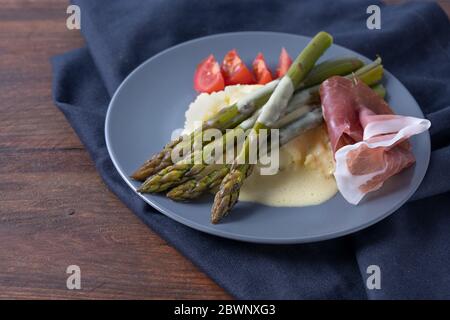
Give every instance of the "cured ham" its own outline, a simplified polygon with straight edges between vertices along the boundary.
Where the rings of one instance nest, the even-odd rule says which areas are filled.
[[[356,79],[352,80],[336,76],[325,81],[320,88],[323,113],[336,163],[334,175],[340,192],[349,203],[358,204],[368,192],[379,189],[388,178],[400,172],[414,163],[415,159],[407,138],[425,131],[431,126],[428,120],[405,116],[395,115],[390,107],[380,96],[364,83]]]

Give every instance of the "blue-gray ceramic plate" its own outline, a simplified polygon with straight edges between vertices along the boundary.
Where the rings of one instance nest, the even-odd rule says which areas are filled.
[[[170,139],[172,131],[183,126],[185,111],[196,95],[193,89],[193,74],[198,63],[212,52],[220,60],[229,49],[235,48],[248,65],[260,50],[273,70],[276,65],[281,47],[285,47],[293,55],[301,51],[311,38],[290,34],[263,32],[242,32],[215,35],[193,40],[168,49],[147,60],[128,76],[112,98],[107,115],[105,129],[107,146],[113,163],[124,180],[134,191],[139,185],[128,176],[151,155],[161,149]],[[388,216],[401,206],[415,191],[424,177],[430,158],[430,139],[428,133],[413,137],[411,141],[416,160],[416,164],[388,181],[379,191],[372,194],[357,206],[347,203],[339,193],[328,201],[320,205],[305,207],[273,207],[241,201],[219,225],[210,224],[211,197],[192,203],[177,203],[161,195],[138,195],[149,204],[172,219],[198,230],[219,236],[244,241],[275,244],[311,242],[339,237],[365,228]],[[386,71],[384,83],[388,92],[388,101],[397,114],[424,117],[416,101],[402,84],[390,73]],[[345,56],[357,56],[367,61],[368,59],[352,51],[334,44],[321,59]]]

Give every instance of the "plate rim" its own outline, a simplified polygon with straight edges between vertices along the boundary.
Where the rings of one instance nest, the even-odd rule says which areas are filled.
[[[167,48],[150,57],[141,63],[127,75],[115,91],[108,106],[105,118],[104,133],[108,154],[115,168],[121,177],[134,193],[159,212],[182,224],[199,231],[216,236],[239,241],[264,244],[295,244],[317,242],[339,238],[365,229],[377,223],[391,215],[407,202],[420,186],[428,170],[431,154],[431,140],[429,131],[425,131],[427,143],[429,148],[424,171],[419,177],[417,186],[410,191],[405,199],[401,201],[385,213],[358,226],[344,230],[338,231],[334,231],[324,234],[312,236],[281,238],[266,237],[266,238],[236,234],[225,230],[217,229],[193,221],[176,214],[160,205],[146,198],[144,195],[137,192],[135,186],[130,182],[129,178],[122,169],[113,150],[109,136],[111,111],[119,93],[124,86],[129,82],[131,78],[153,60],[171,51],[190,44],[208,39],[227,36],[265,34],[270,34],[299,37],[307,39],[313,38],[303,35],[290,33],[269,31],[238,31],[236,32],[218,33],[192,39]],[[385,73],[388,74],[398,81],[419,107],[422,117],[426,118],[416,99],[397,77],[385,69]],[[334,43],[332,45],[345,49],[369,59],[366,56],[346,47]]]

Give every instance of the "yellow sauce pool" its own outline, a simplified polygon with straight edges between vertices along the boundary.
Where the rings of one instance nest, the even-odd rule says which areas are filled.
[[[280,153],[280,171],[275,175],[260,175],[258,166],[256,167],[251,176],[247,178],[241,190],[239,200],[254,202],[276,207],[295,206],[303,206],[316,205],[327,201],[337,193],[337,187],[333,176],[334,164],[331,150],[328,141],[326,130],[322,124],[320,127],[310,130],[281,148]]]

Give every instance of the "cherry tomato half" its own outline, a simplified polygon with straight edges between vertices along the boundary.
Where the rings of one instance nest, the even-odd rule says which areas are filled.
[[[265,61],[264,57],[262,53],[258,53],[258,54],[254,61],[253,62],[253,70],[256,80],[257,84],[265,84],[271,81],[272,81],[272,76],[270,71]]]
[[[287,72],[292,63],[292,60],[285,48],[283,47],[280,54],[278,67],[277,70],[277,76],[278,78],[284,76]]]
[[[209,93],[217,91],[223,90],[225,85],[224,79],[221,73],[220,67],[218,63],[215,59],[213,55],[211,54],[197,66],[194,77],[194,87],[196,91]]]
[[[250,71],[240,58],[235,49],[229,51],[224,58],[222,65],[222,73],[225,81],[225,85],[242,84],[251,84],[255,83],[254,77]]]

